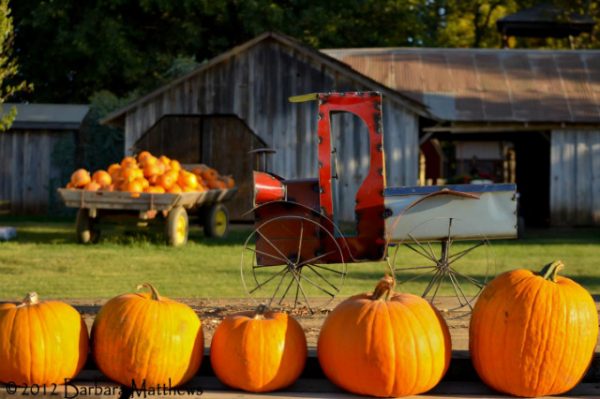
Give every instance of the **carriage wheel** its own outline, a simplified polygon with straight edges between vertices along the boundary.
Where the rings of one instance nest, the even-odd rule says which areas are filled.
[[[166,222],[166,234],[167,244],[171,246],[180,246],[186,244],[188,239],[189,226],[188,215],[185,209],[180,206],[178,206],[169,211]]]
[[[315,310],[327,306],[341,289],[346,275],[346,265],[343,259],[343,252],[334,235],[318,222],[301,216],[280,216],[268,220],[256,228],[245,241],[241,262],[241,272],[242,282],[248,295],[260,302],[268,305],[295,308],[304,305],[312,314]],[[341,263],[324,263],[327,258],[341,259]],[[263,250],[257,248],[256,241],[260,239]]]
[[[495,273],[495,265],[491,247],[487,238],[482,234],[471,235],[468,239],[459,238],[461,230],[478,231],[467,221],[455,218],[435,218],[416,226],[407,234],[407,238],[396,245],[392,260],[396,277],[399,287],[411,285],[411,289],[418,289],[423,297],[442,311],[453,312],[453,316],[464,316],[469,314],[473,307],[475,300],[487,282]],[[427,237],[429,231],[438,231],[443,225],[446,230],[444,236],[433,239],[419,239],[416,237]]]

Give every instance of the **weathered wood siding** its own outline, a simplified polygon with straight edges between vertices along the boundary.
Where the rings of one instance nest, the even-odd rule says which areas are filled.
[[[125,119],[126,149],[130,151],[138,138],[165,114],[233,114],[243,119],[253,132],[268,145],[277,149],[271,165],[274,172],[288,178],[316,177],[317,173],[316,144],[316,102],[292,104],[286,100],[291,95],[320,91],[347,90],[367,90],[361,83],[337,72],[294,49],[272,40],[265,40],[187,79],[142,103],[128,112]],[[415,184],[417,180],[418,138],[418,117],[387,96],[384,100],[384,124],[388,186]],[[353,146],[364,146],[364,140],[356,143],[349,143],[340,155],[343,163],[350,163],[358,150]],[[226,148],[231,143],[222,143]]]
[[[48,212],[50,205],[59,203],[56,189],[67,181],[61,182],[61,168],[52,162],[52,154],[57,144],[63,143],[65,139],[71,142],[71,147],[75,149],[75,141],[76,137],[74,132],[32,131],[12,130],[0,134],[0,200],[8,200],[11,204],[11,213],[18,214],[44,214]]]
[[[238,191],[231,201],[226,204],[232,220],[253,220],[253,215],[247,213],[253,207],[253,159],[252,155],[248,153],[251,149],[264,147],[264,145],[239,118],[232,116],[190,116],[175,115],[164,117],[138,140],[135,145],[136,150],[148,150],[155,154],[163,154],[176,159],[185,164],[203,163],[212,166],[224,175],[232,175],[236,181]]]
[[[586,130],[553,130],[551,137],[551,185],[550,192],[551,220],[553,225],[600,225],[600,131]]]

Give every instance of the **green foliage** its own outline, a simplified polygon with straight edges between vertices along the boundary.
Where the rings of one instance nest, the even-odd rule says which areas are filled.
[[[9,4],[9,0],[0,0],[0,104],[2,104],[9,98],[18,92],[32,89],[32,86],[23,80],[14,82],[14,78],[18,72],[17,60],[13,56],[13,21]],[[4,112],[0,111],[0,132],[9,129],[16,116],[16,108],[14,107]]]
[[[111,112],[127,104],[132,99],[126,98],[120,98],[108,91],[100,91],[90,96],[90,111],[84,120],[81,128],[80,147],[80,151],[84,156],[77,166],[93,171],[100,169],[106,169],[111,163],[120,162],[123,156],[124,150],[124,136],[122,130],[111,126],[100,125],[99,121]]]
[[[342,0],[332,1],[298,0],[116,0],[79,1],[72,0],[20,0],[13,4],[17,34],[16,43],[22,67],[21,74],[36,85],[36,95],[23,95],[17,98],[42,102],[86,102],[93,93],[108,89],[118,97],[125,97],[134,92],[146,93],[182,71],[189,71],[195,64],[211,58],[266,31],[280,31],[316,48],[384,46],[500,47],[501,39],[495,27],[496,20],[508,14],[538,4],[537,0]],[[548,0],[570,12],[586,13],[600,21],[600,3],[587,0]],[[539,47],[562,48],[571,46],[567,39],[553,40],[521,39],[512,43],[520,47]],[[577,48],[600,48],[600,28],[591,35],[585,34],[572,42]]]

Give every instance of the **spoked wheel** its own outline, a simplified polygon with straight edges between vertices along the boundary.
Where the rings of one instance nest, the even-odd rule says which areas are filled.
[[[342,249],[332,233],[317,221],[300,216],[280,216],[268,220],[256,228],[248,237],[244,245],[241,262],[241,277],[246,292],[256,300],[271,306],[292,307],[304,306],[311,312],[328,305],[342,287],[346,274],[346,265],[343,259]]]
[[[487,282],[495,273],[495,264],[488,239],[482,234],[472,234],[476,230],[470,222],[454,218],[435,218],[418,225],[409,232],[406,239],[398,243],[394,251],[393,260],[394,270],[398,284],[407,291],[418,290],[424,298],[442,311],[453,312],[452,316],[463,316],[469,314],[477,297]],[[438,233],[444,231],[443,236]]]

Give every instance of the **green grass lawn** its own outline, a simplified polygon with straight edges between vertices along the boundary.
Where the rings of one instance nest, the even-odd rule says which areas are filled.
[[[203,298],[212,297],[245,297],[240,279],[240,260],[243,243],[250,230],[249,226],[235,226],[228,239],[220,241],[206,239],[199,228],[192,229],[189,244],[181,249],[165,246],[158,234],[124,234],[120,232],[103,233],[101,243],[94,245],[80,245],[75,242],[73,222],[69,221],[0,218],[0,225],[12,225],[18,228],[18,240],[0,243],[0,299],[18,299],[29,291],[37,291],[41,296],[59,298],[106,298],[130,291],[139,283],[152,281],[166,296]],[[564,273],[582,284],[594,294],[600,293],[600,229],[533,230],[522,240],[493,241],[489,250],[477,249],[456,264],[460,271],[479,279],[484,278],[486,267],[494,274],[520,267],[539,269],[544,264],[555,259],[561,259],[568,265]],[[347,295],[370,290],[386,270],[386,262],[347,264],[348,275],[340,295]],[[420,266],[424,261],[411,251],[405,249],[398,257],[404,265]],[[403,285],[401,289],[418,294],[425,287],[425,277],[423,282],[416,280]],[[399,275],[399,279],[410,279],[418,276],[414,272]],[[446,294],[451,293],[452,287],[448,286],[439,293]]]

